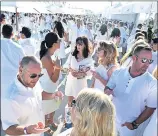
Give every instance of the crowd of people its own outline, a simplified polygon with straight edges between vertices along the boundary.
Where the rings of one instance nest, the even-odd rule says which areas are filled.
[[[1,29],[1,116],[2,128],[7,135],[43,135],[44,132],[51,135],[58,127],[53,118],[56,111],[59,109],[63,99],[66,95],[68,98],[67,107],[71,108],[71,119],[72,127],[61,133],[57,136],[150,136],[148,135],[157,136],[157,85],[158,73],[157,61],[158,41],[158,29],[153,30],[151,26],[158,22],[149,22],[149,27],[139,23],[136,27],[135,23],[124,22],[120,20],[108,20],[105,18],[94,16],[79,16],[59,14],[24,14],[20,13],[16,14],[6,12],[0,15]],[[66,74],[65,90],[63,92],[59,90],[60,80],[63,79],[63,74]],[[90,86],[86,81],[90,80]],[[17,15],[18,24],[15,20]],[[17,25],[20,31],[16,30]]]

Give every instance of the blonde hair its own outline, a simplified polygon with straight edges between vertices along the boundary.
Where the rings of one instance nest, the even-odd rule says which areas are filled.
[[[108,95],[104,94],[98,90],[90,88],[88,88],[83,90],[78,94],[78,96],[76,100],[76,118],[74,122],[75,136],[114,136],[115,134],[115,122],[114,124],[115,111],[114,107]]]
[[[132,56],[134,50],[136,46],[141,45],[145,46],[149,46],[149,44],[144,41],[146,40],[142,39],[138,39],[140,40],[136,40],[134,44],[133,44],[131,49],[124,55],[120,61],[121,66],[130,56]]]
[[[105,59],[104,60],[100,58],[99,59],[98,63],[104,65],[105,66],[109,66],[111,64],[117,64],[117,57],[118,55],[117,50],[113,42],[109,41],[111,42],[106,41],[103,41],[99,42],[99,47],[103,49],[104,51]]]
[[[158,65],[154,70],[152,74],[158,81]]]

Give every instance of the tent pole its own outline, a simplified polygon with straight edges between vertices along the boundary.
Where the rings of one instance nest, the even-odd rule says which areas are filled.
[[[17,7],[15,7],[16,9],[16,31],[18,31],[18,18],[17,11]]]

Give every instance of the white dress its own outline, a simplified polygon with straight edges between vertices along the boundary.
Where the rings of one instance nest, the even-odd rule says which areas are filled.
[[[86,77],[81,79],[78,79],[72,76],[70,72],[67,77],[67,80],[65,88],[65,95],[68,96],[72,96],[76,98],[78,94],[82,89],[87,87],[87,79]],[[79,70],[80,67],[90,67],[90,69],[94,66],[94,63],[92,58],[90,57],[86,58],[79,62],[77,62],[76,58],[70,54],[66,63],[64,66],[64,67],[71,68],[75,70]],[[89,71],[88,70],[87,75],[89,75],[90,77],[91,73],[90,71]]]
[[[48,74],[46,69],[42,69],[42,73],[44,74],[40,79],[40,83],[42,87],[43,90],[48,93],[53,93],[57,91],[58,91],[57,88],[57,87],[59,83],[59,78],[56,83],[53,83],[53,82],[50,78]],[[61,102],[60,100],[56,100],[52,99],[54,100],[43,100],[43,102],[42,102],[44,114],[46,115],[55,111],[58,109],[61,103]]]

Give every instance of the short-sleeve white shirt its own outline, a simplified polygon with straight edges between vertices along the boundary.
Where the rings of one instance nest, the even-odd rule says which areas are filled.
[[[14,79],[16,80],[12,83],[7,92],[8,92],[6,98],[3,98],[1,102],[1,118],[3,130],[5,130],[11,126],[17,124],[21,126],[25,126],[37,124],[39,122],[43,122],[44,124],[44,115],[42,109],[42,90],[39,83],[38,82],[34,88],[28,88],[24,86],[20,83],[18,79]],[[31,136],[40,136],[40,134],[36,134],[38,135],[28,135]]]
[[[145,106],[153,108],[156,108],[157,106],[157,81],[150,73],[146,72],[143,75],[133,78],[130,76],[129,69],[127,68],[121,68],[121,69],[114,71],[107,85],[110,89],[114,89],[114,93],[113,102],[116,108],[117,122],[120,124],[127,122],[131,122],[138,118],[138,116],[142,113],[145,108]]]

